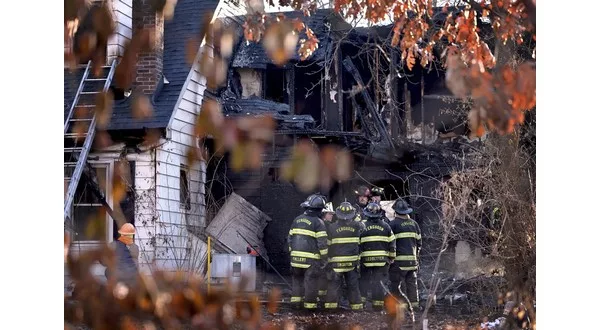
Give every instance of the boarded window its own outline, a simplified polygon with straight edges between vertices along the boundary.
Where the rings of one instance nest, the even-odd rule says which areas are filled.
[[[191,210],[191,201],[189,188],[188,169],[185,165],[181,164],[180,171],[180,203],[181,207],[187,210]]]

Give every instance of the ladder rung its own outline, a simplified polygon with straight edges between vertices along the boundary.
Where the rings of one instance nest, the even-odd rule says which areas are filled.
[[[80,107],[85,108],[92,108],[96,106],[94,105],[76,105],[75,109],[76,108]]]
[[[71,121],[76,122],[91,121],[94,119],[92,118],[73,118],[68,121]]]
[[[80,95],[89,95],[98,94],[101,92],[82,92],[84,91],[80,92]]]
[[[65,162],[64,165],[67,166],[73,166],[77,165],[77,162]]]
[[[65,133],[64,136],[67,137],[86,137],[87,135],[87,133],[80,134],[78,133]]]
[[[101,81],[105,81],[108,79],[106,78],[90,78],[86,79],[83,81],[88,82]]]
[[[65,149],[64,147],[64,152],[79,151],[83,150],[83,147],[66,147]]]

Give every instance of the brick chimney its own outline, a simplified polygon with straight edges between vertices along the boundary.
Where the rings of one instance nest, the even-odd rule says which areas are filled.
[[[145,94],[150,95],[154,92],[162,75],[163,65],[163,53],[164,43],[163,39],[164,27],[164,20],[162,14],[157,14],[152,8],[152,0],[133,0],[133,19],[134,33],[143,29],[150,29],[154,35],[155,44],[154,50],[147,52],[143,52],[138,55],[138,62],[137,62],[135,87]]]

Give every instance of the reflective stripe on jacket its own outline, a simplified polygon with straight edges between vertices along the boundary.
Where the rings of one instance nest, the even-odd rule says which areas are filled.
[[[317,261],[327,256],[327,233],[325,225],[319,217],[319,212],[308,210],[305,213],[295,218],[290,229],[288,237],[288,243],[290,254],[292,267],[303,268],[308,268]]]
[[[380,218],[378,219],[368,219],[365,225],[366,227],[360,238],[361,258],[361,262],[365,267],[385,266],[389,259],[394,259],[396,254],[396,248],[395,237],[389,225]]]
[[[418,223],[412,219],[408,218],[402,218],[396,217],[390,222],[390,226],[394,234],[396,243],[396,256],[395,260],[399,265],[401,270],[416,270],[418,265],[418,257],[421,247],[421,232]]]
[[[328,261],[335,272],[345,272],[353,270],[357,266],[360,256],[360,236],[363,230],[364,226],[361,222],[357,222],[352,220],[342,220],[338,219],[336,222],[329,226],[328,235]]]

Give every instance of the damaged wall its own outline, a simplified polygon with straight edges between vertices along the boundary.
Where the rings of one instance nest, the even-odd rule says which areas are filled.
[[[242,87],[242,98],[248,98],[252,96],[262,97],[262,75],[260,71],[248,68],[236,68],[236,70],[239,74]]]

